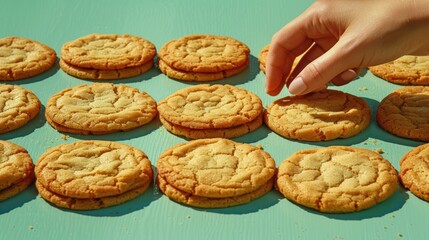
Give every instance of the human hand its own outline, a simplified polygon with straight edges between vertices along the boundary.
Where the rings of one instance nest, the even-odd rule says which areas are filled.
[[[429,55],[429,0],[319,0],[314,3],[298,17],[286,25],[273,36],[267,58],[266,69],[266,92],[271,95],[278,95],[286,83],[291,94],[299,95],[322,89],[330,82],[336,85],[346,84],[355,78],[360,68],[376,65],[390,61],[407,54],[414,55]],[[305,52],[301,61],[291,73],[292,65],[295,58]]]

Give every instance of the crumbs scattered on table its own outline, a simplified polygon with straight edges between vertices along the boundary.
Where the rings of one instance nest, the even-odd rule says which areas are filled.
[[[400,233],[396,234],[399,236],[397,237],[402,237],[404,236]]]
[[[385,152],[380,148],[377,148],[376,151],[377,153],[382,154]]]
[[[66,141],[67,139],[68,141],[69,136],[67,135],[63,135],[65,134],[61,135],[61,138]]]
[[[34,229],[34,228],[31,224],[28,228],[30,231]]]
[[[366,91],[369,89],[366,87],[362,87],[358,88],[358,91]]]

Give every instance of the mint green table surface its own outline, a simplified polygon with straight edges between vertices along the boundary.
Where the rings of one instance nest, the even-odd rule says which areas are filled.
[[[323,214],[292,203],[274,190],[249,204],[222,209],[201,209],[185,206],[169,200],[153,185],[140,197],[120,205],[104,209],[91,211],[73,211],[58,208],[42,200],[33,185],[19,195],[0,203],[0,239],[178,239],[426,239],[429,234],[429,203],[418,198],[402,187],[390,198],[374,207],[360,212],[347,214]],[[177,0],[91,1],[85,0],[61,1],[57,0],[1,0],[0,5],[0,37],[15,35],[30,38],[49,45],[59,54],[61,46],[66,42],[91,33],[111,33],[139,35],[151,41],[159,48],[168,41],[188,34],[205,33],[230,36],[245,42],[251,50],[250,66],[243,73],[215,83],[230,84],[245,88],[257,94],[266,106],[279,97],[271,97],[264,93],[265,75],[259,71],[257,57],[261,49],[268,43],[275,32],[310,5],[312,1],[280,0],[205,1]],[[44,151],[59,144],[86,139],[99,139],[117,141],[131,145],[145,151],[155,167],[159,155],[170,146],[186,141],[167,132],[157,120],[134,131],[98,136],[83,136],[70,134],[67,140],[62,139],[62,134],[51,128],[44,120],[44,107],[41,113],[27,125],[17,130],[0,135],[0,139],[17,143],[26,148],[35,162]],[[274,133],[264,126],[253,132],[233,140],[255,145],[259,144],[272,155],[278,165],[288,156],[297,150],[334,145],[347,145],[375,150],[381,147],[384,156],[399,171],[399,161],[406,152],[423,143],[399,138],[385,132],[377,126],[373,117],[371,125],[359,135],[348,139],[314,143],[287,140]],[[69,76],[60,69],[57,63],[52,69],[38,76],[25,80],[4,83],[16,84],[34,91],[44,105],[51,95],[65,88],[91,82]],[[147,92],[159,101],[179,89],[195,84],[170,79],[154,68],[143,75],[115,82],[131,85]],[[373,116],[379,103],[388,93],[400,87],[377,78],[369,72],[365,72],[359,79],[339,89],[364,98],[371,107]],[[281,96],[289,94],[284,90]]]

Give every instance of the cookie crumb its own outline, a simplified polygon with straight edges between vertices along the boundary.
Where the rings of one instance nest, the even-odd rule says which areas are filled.
[[[263,150],[263,146],[261,144],[257,144],[256,147],[262,150]]]
[[[369,89],[366,87],[362,87],[358,88],[358,91],[366,91]]]
[[[68,135],[64,135],[64,133],[61,137],[62,139],[66,141],[67,139],[68,141],[69,136]]]
[[[402,237],[404,236],[400,233],[398,233],[398,237]]]
[[[377,153],[382,154],[385,152],[380,148],[377,148],[376,151]]]
[[[30,231],[34,229],[34,228],[31,224],[28,228]]]
[[[189,215],[186,216],[187,219],[191,219],[191,216]]]

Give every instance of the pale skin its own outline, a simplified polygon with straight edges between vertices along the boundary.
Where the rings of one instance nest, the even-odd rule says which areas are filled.
[[[308,9],[277,32],[272,38],[266,66],[266,92],[273,96],[278,95],[286,85],[292,95],[301,95],[326,88],[329,82],[335,85],[344,85],[351,81],[357,76],[360,69],[388,62],[405,55],[429,55],[429,0],[316,0]],[[291,72],[293,60],[305,52],[302,59],[295,69]]]

